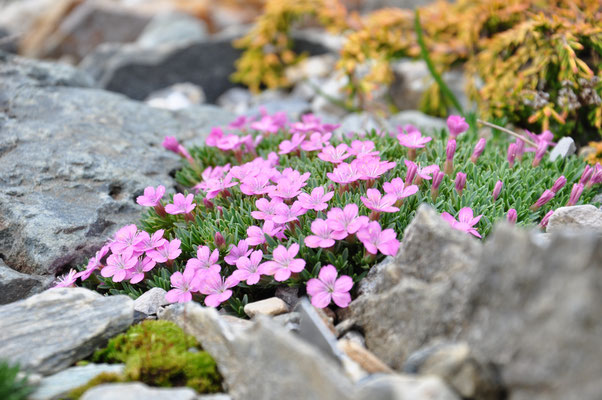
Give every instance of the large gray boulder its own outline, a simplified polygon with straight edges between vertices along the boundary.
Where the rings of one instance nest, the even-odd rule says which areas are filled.
[[[272,321],[267,317],[259,318],[247,328],[240,328],[229,323],[212,308],[205,308],[196,303],[187,303],[170,307],[158,316],[176,323],[188,333],[196,337],[205,350],[216,360],[220,372],[228,388],[228,393],[234,400],[253,399],[287,399],[291,400],[332,399],[353,399],[353,385],[336,363],[313,346],[297,337]]]
[[[22,300],[0,307],[0,354],[11,363],[17,363],[26,371],[46,375],[60,371],[91,354],[95,349],[112,337],[128,328],[133,323],[134,301],[126,296],[113,296],[107,297],[83,288],[55,288]]]
[[[52,284],[53,277],[49,276],[40,276],[20,273],[10,268],[0,258],[0,304],[7,304],[30,296],[46,289]]]
[[[198,106],[177,112],[156,109],[116,94],[90,88],[91,78],[70,67],[26,60],[0,53],[0,253],[9,267],[22,272],[41,274],[54,274],[85,261],[120,226],[135,222],[143,210],[134,201],[147,185],[169,185],[173,181],[169,174],[181,164],[178,157],[162,148],[161,143],[165,135],[177,136],[181,140],[198,141],[215,125],[222,125],[231,121],[234,116],[213,106]]]

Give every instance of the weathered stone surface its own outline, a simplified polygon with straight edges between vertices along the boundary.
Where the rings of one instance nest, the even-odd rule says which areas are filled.
[[[179,12],[168,12],[159,14],[153,17],[144,29],[136,41],[138,45],[149,48],[166,45],[185,43],[191,41],[196,41],[205,39],[208,35],[206,23],[190,15]]]
[[[176,110],[185,109],[205,102],[205,95],[201,87],[190,83],[179,83],[152,93],[145,101],[145,103],[152,107],[170,110]]]
[[[390,130],[390,127],[386,120],[368,112],[362,112],[360,113],[353,113],[346,116],[341,120],[341,126],[337,129],[344,134],[353,133],[357,133],[361,135],[372,130],[380,131],[385,130]]]
[[[159,317],[174,321],[188,333],[194,335],[205,349],[213,356],[228,388],[228,392],[234,400],[253,399],[350,399],[352,395],[353,385],[333,361],[325,357],[315,348],[265,317],[257,319],[249,329],[236,329],[223,320],[214,309],[202,307],[194,302],[169,307]]]
[[[197,397],[195,390],[188,388],[152,388],[142,383],[134,382],[130,383],[126,383],[106,384],[95,386],[84,393],[80,400],[190,400],[205,399],[205,397]]]
[[[286,303],[282,299],[275,297],[266,299],[246,304],[244,308],[245,314],[251,318],[258,315],[275,316],[280,314],[287,313],[289,309]]]
[[[43,378],[33,394],[28,398],[31,400],[49,400],[58,398],[62,395],[66,394],[70,391],[87,383],[93,378],[101,373],[114,373],[121,374],[126,366],[123,364],[87,364],[89,365],[71,367],[56,374]]]
[[[466,332],[462,335],[474,350],[500,367],[502,378],[512,400],[567,399],[598,399],[602,390],[602,363],[602,306],[602,237],[591,233],[553,234],[547,247],[539,247],[528,233],[506,225],[501,225],[496,228],[486,244],[475,277],[478,283],[472,293],[470,303],[470,317],[466,323]]]
[[[435,375],[441,378],[463,398],[485,400],[498,400],[505,399],[506,394],[501,384],[498,372],[493,366],[485,363],[477,357],[466,343],[456,343],[452,344],[440,344],[421,349],[410,356],[404,366],[404,372],[423,375]]]
[[[149,315],[156,314],[161,307],[170,303],[165,300],[166,291],[160,288],[155,287],[149,290],[143,294],[134,301],[134,309],[139,312]]]
[[[429,376],[421,377],[402,375],[375,375],[368,379],[359,387],[356,399],[359,400],[459,400],[459,397],[450,389],[445,384],[441,379],[435,376]]]
[[[133,320],[133,300],[126,296],[113,296],[107,297],[83,288],[59,288],[51,289],[23,300],[0,307],[0,355],[13,363],[19,363],[25,370],[47,375],[57,372],[86,357],[105,341],[128,328]]]
[[[84,262],[119,226],[135,222],[143,209],[134,200],[149,185],[168,184],[172,181],[169,173],[180,165],[178,157],[162,148],[161,143],[165,135],[173,135],[182,140],[201,140],[211,126],[225,124],[233,119],[232,115],[214,107],[200,106],[177,112],[158,110],[115,94],[84,87],[91,81],[84,74],[68,66],[30,61],[7,55],[0,55],[0,252],[8,266],[23,273],[54,274],[66,268]]]
[[[444,120],[436,117],[429,116],[419,111],[410,110],[408,111],[402,111],[394,115],[389,118],[389,124],[394,127],[403,126],[407,124],[411,124],[422,130],[424,134],[428,134],[438,130],[447,128]]]
[[[338,340],[338,348],[342,351],[352,360],[359,364],[362,369],[371,374],[378,373],[392,373],[393,371],[377,357],[363,346],[354,341],[345,339]]]
[[[564,136],[566,137],[561,138],[551,151],[549,155],[549,159],[554,162],[558,158],[565,158],[576,153],[576,146],[574,140],[570,137]]]
[[[561,207],[555,210],[550,218],[545,232],[555,232],[568,229],[588,229],[602,232],[602,210],[592,205],[578,205],[580,206]]]
[[[400,250],[394,261],[389,263],[373,278],[369,288],[365,287],[362,295],[352,302],[346,314],[365,334],[366,346],[388,365],[399,370],[407,356],[426,344],[439,338],[454,336],[459,333],[464,323],[469,293],[473,284],[472,277],[478,266],[477,262],[481,252],[481,246],[479,242],[463,232],[454,230],[430,207],[423,205],[418,210],[414,219],[406,229]]]
[[[30,296],[40,292],[49,287],[52,283],[54,277],[23,274],[16,271],[6,266],[6,265],[0,258],[0,305],[10,303]]]

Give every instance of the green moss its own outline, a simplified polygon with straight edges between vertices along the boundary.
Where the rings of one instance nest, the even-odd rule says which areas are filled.
[[[125,382],[126,378],[121,374],[104,372],[91,379],[87,384],[83,385],[72,390],[66,397],[66,399],[71,400],[76,400],[80,398],[87,390],[95,386],[106,383],[114,383]]]
[[[92,362],[121,363],[126,364],[124,374],[126,381],[140,381],[152,386],[170,387],[175,386],[187,386],[201,393],[212,393],[221,391],[221,377],[218,373],[216,363],[209,354],[201,350],[199,345],[195,338],[184,333],[181,328],[169,321],[145,321],[140,324],[133,326],[126,332],[110,340],[107,346],[103,349],[97,350],[92,357]]]

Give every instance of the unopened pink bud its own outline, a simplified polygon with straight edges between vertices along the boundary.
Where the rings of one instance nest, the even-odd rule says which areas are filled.
[[[537,148],[535,152],[535,156],[531,166],[535,167],[538,166],[541,161],[547,150],[548,143],[546,142],[543,142],[539,143]]]
[[[223,236],[220,232],[216,232],[214,238],[214,242],[217,248],[222,249],[225,247],[225,240]]]
[[[507,213],[507,218],[508,222],[512,223],[512,224],[516,223],[517,219],[517,210],[515,209],[509,209]]]
[[[434,189],[438,189],[441,183],[444,176],[444,173],[440,171],[436,171],[433,175],[432,182],[432,186],[430,186]]]
[[[458,172],[455,179],[455,188],[459,195],[462,195],[462,192],[466,184],[466,174],[461,172]]]
[[[540,223],[539,225],[542,227],[546,227],[548,224],[550,217],[553,215],[554,211],[555,210],[550,210],[543,218]]]
[[[486,140],[485,138],[481,138],[476,144],[471,157],[471,162],[476,163],[479,157],[480,157],[484,150],[486,145]]]
[[[581,195],[584,189],[584,184],[580,183],[578,184],[574,184],[572,188],[569,200],[567,204],[567,206],[573,206],[578,202]]]
[[[454,155],[456,150],[457,144],[455,139],[449,139],[447,143],[446,152],[446,160],[453,160]]]
[[[592,176],[594,172],[594,170],[591,166],[587,165],[586,165],[584,170],[579,181],[579,184],[583,184],[584,185],[588,183]]]
[[[598,163],[597,163],[594,168],[594,172],[592,176],[587,184],[588,187],[592,187],[595,184],[602,183],[602,166]]]
[[[513,166],[515,161],[517,148],[515,143],[510,143],[508,147],[507,156],[507,160],[511,169]]]
[[[549,190],[546,189],[542,194],[538,200],[531,206],[531,210],[535,211],[544,205],[548,202],[553,198],[555,194],[553,191]]]
[[[500,180],[498,180],[495,185],[494,187],[492,197],[493,195],[493,200],[496,201],[499,196],[501,191],[503,187],[503,182]]]
[[[522,160],[523,155],[525,151],[525,142],[521,139],[517,139],[515,143],[516,145],[516,149],[515,153],[517,158],[520,160]]]
[[[179,153],[179,144],[177,139],[173,136],[165,136],[163,143],[162,141],[162,146],[166,149],[175,153]]]
[[[417,164],[416,164],[412,162],[407,164],[407,170],[405,182],[405,185],[411,185],[416,175],[418,167]]]
[[[561,189],[564,187],[567,182],[566,178],[564,176],[560,176],[554,183],[551,189],[554,193],[556,193]]]
[[[205,198],[204,197],[203,202],[204,206],[208,209],[210,210],[213,209],[214,205],[209,199]]]

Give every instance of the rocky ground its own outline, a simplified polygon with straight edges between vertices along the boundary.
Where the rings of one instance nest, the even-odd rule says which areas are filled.
[[[0,1],[0,31],[5,31],[4,50],[25,49],[30,56],[61,58],[61,62],[41,61],[0,52],[0,331],[0,357],[19,363],[39,386],[31,399],[55,399],[102,372],[121,370],[121,365],[91,364],[73,367],[112,337],[145,318],[172,320],[197,339],[214,358],[224,379],[224,395],[199,395],[189,388],[157,389],[136,382],[100,385],[86,392],[82,399],[410,399],[415,400],[492,399],[600,399],[602,387],[602,211],[590,205],[560,209],[551,217],[546,233],[525,231],[501,224],[484,243],[451,228],[432,210],[423,205],[407,229],[399,254],[374,267],[362,283],[356,300],[337,314],[317,310],[293,292],[279,291],[277,297],[246,306],[250,321],[234,318],[196,304],[166,306],[162,289],[153,289],[135,301],[125,296],[105,297],[82,288],[46,290],[57,275],[85,261],[121,226],[136,221],[141,211],[134,203],[145,187],[171,183],[180,160],[160,146],[164,135],[175,135],[186,145],[200,143],[210,127],[231,122],[237,115],[284,111],[293,119],[310,111],[330,122],[342,123],[341,132],[375,128],[385,129],[410,122],[427,130],[444,126],[443,121],[415,111],[420,93],[426,88],[424,65],[406,60],[397,66],[398,78],[390,93],[403,111],[385,120],[368,113],[351,114],[318,93],[316,87],[335,99],[346,82],[332,74],[337,40],[305,32],[297,33],[297,45],[315,55],[289,74],[296,85],[292,91],[268,91],[258,95],[231,84],[232,63],[240,53],[229,44],[241,31],[232,30],[210,35],[211,26],[180,12],[145,12],[105,7],[99,2],[87,2],[72,13],[70,1],[54,20],[48,16],[39,30],[50,34],[12,40],[18,16],[24,28],[29,2]],[[94,26],[111,26],[106,20],[128,28],[126,32],[91,33]]]

